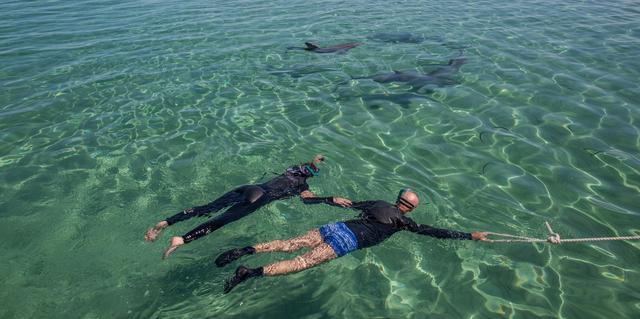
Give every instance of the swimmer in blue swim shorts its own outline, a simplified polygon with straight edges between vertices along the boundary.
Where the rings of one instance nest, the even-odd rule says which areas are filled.
[[[398,231],[406,230],[423,235],[444,239],[475,240],[486,240],[486,233],[482,232],[469,233],[443,229],[434,228],[430,226],[417,223],[404,215],[416,208],[419,202],[418,196],[412,191],[408,189],[404,189],[399,192],[395,204],[379,200],[373,201],[353,202],[351,208],[361,211],[358,218],[342,222],[337,222],[325,225],[318,229],[314,229],[301,236],[287,240],[277,240],[241,248],[231,249],[219,255],[215,262],[217,266],[221,267],[245,255],[257,253],[278,251],[287,252],[296,251],[307,246],[311,251],[291,259],[256,268],[238,267],[234,276],[225,283],[224,292],[228,293],[238,284],[251,277],[266,276],[275,276],[298,272],[342,256],[356,250],[376,245],[382,242]]]

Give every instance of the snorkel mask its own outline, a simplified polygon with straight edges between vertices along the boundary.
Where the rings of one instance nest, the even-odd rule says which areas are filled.
[[[287,169],[286,174],[292,175],[295,176],[312,177],[317,176],[319,175],[320,169],[317,167],[312,163],[306,163],[301,165],[292,167]]]
[[[397,196],[396,203],[400,203],[402,204],[411,210],[415,209],[415,205],[414,205],[402,197],[403,194],[408,191],[410,191],[412,190],[408,188],[405,188],[401,189]]]

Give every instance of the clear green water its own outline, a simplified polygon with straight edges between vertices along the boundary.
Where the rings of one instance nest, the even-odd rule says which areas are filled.
[[[337,194],[356,199],[392,199],[397,189],[407,185],[432,201],[411,215],[419,222],[462,230],[480,230],[544,236],[543,222],[548,219],[565,238],[640,234],[640,108],[640,11],[634,1],[383,1],[186,1],[3,1],[0,6],[0,312],[2,318],[478,318],[632,318],[640,312],[640,242],[613,242],[558,246],[445,242],[403,232],[374,248],[360,251],[297,275],[249,281],[228,296],[221,293],[222,282],[234,269],[213,267],[212,258],[225,249],[298,234],[329,221],[348,219],[353,212],[320,206],[306,206],[296,199],[279,201],[176,252],[169,261],[159,260],[168,237],[186,232],[204,220],[197,219],[171,227],[153,245],[141,240],[147,227],[185,207],[206,203],[233,186],[261,181],[261,176],[321,153],[327,156],[323,175],[310,183],[318,194]],[[457,54],[462,46],[468,61],[456,76],[460,84],[441,88],[400,105],[389,101],[366,101],[366,95],[406,93],[408,86],[348,80],[353,76],[412,69],[427,73]],[[325,45],[360,40],[366,44],[340,56],[284,51],[309,39]],[[374,32],[408,32],[436,39],[418,44],[388,44],[365,39]],[[287,253],[250,257],[244,262],[252,267],[287,257]]]

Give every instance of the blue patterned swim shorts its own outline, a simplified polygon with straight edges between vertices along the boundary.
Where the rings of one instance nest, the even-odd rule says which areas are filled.
[[[342,221],[321,226],[319,231],[324,242],[331,246],[338,257],[340,257],[348,253],[358,249],[358,243],[355,235]]]

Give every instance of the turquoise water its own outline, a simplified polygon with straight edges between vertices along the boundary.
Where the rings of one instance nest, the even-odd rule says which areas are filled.
[[[556,246],[442,241],[400,232],[382,244],[291,276],[253,280],[224,296],[221,285],[236,265],[216,269],[211,260],[224,249],[296,235],[328,222],[353,217],[353,211],[301,204],[298,198],[277,202],[177,251],[168,261],[159,260],[169,236],[182,234],[205,220],[198,219],[171,226],[154,244],[143,242],[144,231],[154,223],[187,207],[208,202],[234,186],[263,181],[290,164],[305,161],[318,152],[326,155],[322,176],[310,181],[313,192],[359,199],[392,199],[400,187],[409,186],[430,202],[411,214],[417,222],[461,230],[481,230],[545,237],[544,220],[565,237],[640,235],[640,108],[640,11],[632,1],[394,1],[232,1],[3,1],[0,5],[0,218],[0,318],[340,318],[632,318],[640,312],[640,242],[607,242]],[[428,74],[461,52],[467,60],[455,77],[458,84],[414,93],[408,85],[350,78],[406,69]],[[365,43],[345,54],[317,54],[284,50],[310,40],[325,45],[357,41]],[[376,32],[408,32],[427,39],[421,43],[384,43],[366,39]],[[292,256],[284,253],[250,257],[242,262],[254,267]]]

